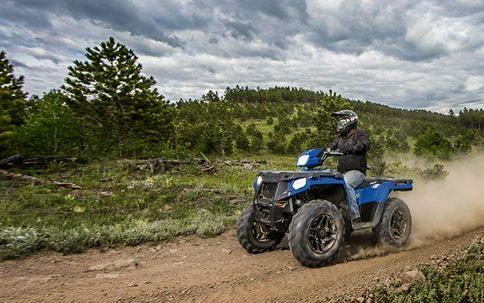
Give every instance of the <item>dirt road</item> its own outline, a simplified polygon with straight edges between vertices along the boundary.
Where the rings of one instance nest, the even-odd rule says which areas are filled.
[[[300,266],[287,249],[283,248],[261,255],[249,255],[239,245],[232,230],[216,238],[202,239],[195,237],[180,238],[173,243],[163,244],[157,247],[143,246],[106,251],[92,250],[84,254],[64,256],[53,253],[46,253],[23,260],[0,263],[0,302],[169,302],[173,301],[206,302],[250,302],[254,301],[287,302],[324,302],[328,299],[339,300],[350,297],[354,298],[367,287],[397,276],[402,272],[413,269],[420,264],[431,262],[431,259],[458,254],[468,244],[479,235],[484,233],[484,227],[460,236],[404,251],[386,252],[373,248],[373,240],[369,234],[353,235],[338,258],[333,263],[318,269],[309,269]]]

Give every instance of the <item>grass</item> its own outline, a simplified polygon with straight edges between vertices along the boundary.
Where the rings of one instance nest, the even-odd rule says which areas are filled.
[[[439,270],[431,266],[427,266],[421,269],[426,278],[425,281],[417,282],[407,292],[398,291],[396,287],[386,288],[377,288],[373,290],[373,302],[450,302],[484,302],[484,236],[479,241],[468,247],[461,257],[453,261],[443,270]]]
[[[34,185],[0,179],[0,259],[17,258],[39,250],[46,249],[66,253],[79,252],[91,247],[110,247],[162,241],[181,235],[195,234],[201,236],[212,236],[222,232],[236,221],[240,211],[252,197],[252,183],[257,170],[280,169],[288,169],[294,164],[292,157],[275,156],[247,157],[256,160],[268,159],[270,163],[253,170],[237,166],[227,166],[223,164],[216,164],[216,174],[203,174],[198,166],[186,165],[163,174],[152,174],[147,170],[140,170],[130,161],[98,161],[86,165],[52,166],[46,168],[23,170],[18,172],[43,178],[75,183],[81,186],[81,190],[69,190],[47,185]]]

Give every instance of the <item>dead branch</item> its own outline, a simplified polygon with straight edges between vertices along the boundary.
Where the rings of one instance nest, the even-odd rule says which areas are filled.
[[[51,162],[73,162],[77,161],[77,158],[70,158],[55,156],[37,156],[27,157],[17,154],[16,155],[8,157],[0,161],[0,167],[4,167],[7,166],[11,167],[16,166],[25,166],[44,165]]]
[[[73,183],[70,183],[54,181],[35,177],[18,173],[13,173],[6,170],[0,169],[0,176],[10,180],[18,180],[32,183],[33,184],[50,184],[55,185],[58,187],[71,189],[75,190],[76,189],[81,189],[81,187]]]
[[[4,159],[0,160],[0,167],[1,167],[8,164],[18,162],[16,161],[21,161],[23,158],[24,157],[19,154],[18,154],[11,156]]]

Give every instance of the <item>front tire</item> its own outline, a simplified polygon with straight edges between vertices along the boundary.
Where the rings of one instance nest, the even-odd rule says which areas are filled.
[[[375,237],[380,244],[393,246],[399,248],[406,244],[410,236],[412,225],[412,220],[410,211],[405,202],[397,198],[389,198],[385,203],[385,207],[381,222],[373,230]]]
[[[344,219],[341,213],[333,203],[323,200],[314,200],[303,205],[293,217],[289,230],[289,246],[291,251],[295,257],[303,266],[310,267],[319,267],[331,261],[340,247],[344,239],[345,231]]]
[[[282,240],[284,236],[284,233],[270,230],[266,225],[259,223],[255,220],[253,204],[249,204],[242,212],[237,222],[237,237],[239,242],[248,253],[261,253],[275,248]]]

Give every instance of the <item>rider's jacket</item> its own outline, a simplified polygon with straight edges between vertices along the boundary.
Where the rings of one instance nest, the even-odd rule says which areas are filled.
[[[367,161],[366,156],[367,152],[370,148],[370,142],[367,133],[363,130],[357,128],[345,134],[338,135],[332,142],[329,147],[332,150],[338,150],[344,154],[338,158],[338,172],[344,173],[353,170],[357,170],[365,174],[367,169]]]

